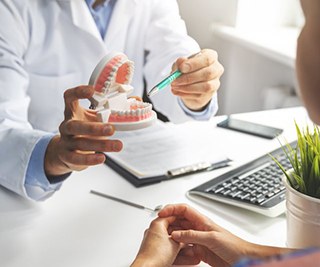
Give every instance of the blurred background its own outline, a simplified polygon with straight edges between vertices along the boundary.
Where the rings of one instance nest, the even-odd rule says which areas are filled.
[[[295,54],[297,37],[304,22],[302,12],[298,0],[178,0],[181,14],[186,23],[190,35],[197,40],[202,48],[211,48],[218,52],[220,62],[225,66],[225,72],[222,78],[219,93],[219,114],[227,114],[296,106],[301,105],[298,95],[298,87],[295,76]]]

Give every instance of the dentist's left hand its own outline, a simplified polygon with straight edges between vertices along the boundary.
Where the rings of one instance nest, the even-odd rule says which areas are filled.
[[[222,65],[218,60],[218,55],[216,51],[209,49],[203,49],[201,52],[189,58],[179,58],[174,65],[172,71],[174,71],[178,68],[183,74],[171,83],[171,90],[173,94],[181,98],[186,107],[194,111],[200,111],[205,109],[210,102],[212,98],[217,92],[220,86],[220,78],[225,70]]]
[[[94,92],[93,86],[79,86],[65,91],[64,95],[65,105],[64,119],[59,128],[60,133],[52,138],[46,150],[44,167],[47,176],[59,176],[74,171],[79,171],[91,166],[100,164],[105,161],[105,154],[95,152],[119,152],[122,148],[122,142],[119,140],[111,140],[106,138],[114,134],[114,129],[112,125],[98,122],[96,112],[92,110],[85,109],[79,105],[79,99],[85,99],[90,98]]]

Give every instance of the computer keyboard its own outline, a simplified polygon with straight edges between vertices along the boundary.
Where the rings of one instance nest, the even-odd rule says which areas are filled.
[[[270,154],[276,158],[286,170],[292,167],[284,152],[280,146],[279,148],[250,162],[213,179],[195,188],[191,189],[188,193],[188,197],[198,196],[229,204],[257,212],[270,217],[275,217],[281,214],[285,211],[285,188],[282,182],[283,173],[278,166],[270,156]],[[290,146],[295,147],[296,142],[292,142]]]

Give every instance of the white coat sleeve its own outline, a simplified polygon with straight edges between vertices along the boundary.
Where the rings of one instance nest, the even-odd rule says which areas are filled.
[[[150,18],[150,24],[146,36],[145,49],[147,52],[147,57],[144,72],[147,84],[147,88],[150,88],[159,82],[171,72],[172,65],[179,56],[188,56],[201,50],[200,47],[195,40],[188,36],[184,21],[181,19],[177,2],[172,0],[155,0],[152,9],[152,14]],[[172,94],[170,88],[165,88],[159,93],[151,98],[156,109],[162,113],[170,119],[170,121],[177,123],[189,120],[195,117],[188,114],[182,109],[178,102],[178,98]],[[216,111],[218,107],[212,107],[212,116]],[[217,103],[215,95],[213,103]]]
[[[29,34],[29,19],[25,1],[4,1],[0,2],[1,19],[0,26],[0,149],[0,184],[5,187],[23,196],[27,197],[24,184],[26,172],[31,154],[35,145],[41,137],[48,133],[33,129],[28,120],[28,110],[30,99],[27,94],[28,83],[29,81],[27,72],[24,69],[24,57],[28,48]]]

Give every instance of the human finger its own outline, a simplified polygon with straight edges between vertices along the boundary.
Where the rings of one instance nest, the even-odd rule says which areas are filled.
[[[123,146],[122,142],[120,140],[100,139],[94,139],[83,137],[73,137],[75,138],[70,138],[69,143],[68,141],[66,145],[69,150],[89,151],[110,152],[120,152]]]
[[[178,230],[183,230],[194,229],[194,223],[188,220],[182,218],[176,217],[176,220],[169,226],[168,231],[171,235],[171,232]]]
[[[104,163],[106,158],[104,154],[102,153],[92,153],[88,154],[80,153],[73,151],[66,150],[66,151],[59,156],[62,161],[72,170],[81,170],[85,167],[97,165]]]
[[[181,63],[178,60],[177,65],[178,69],[183,73],[188,73],[193,72],[195,71],[211,65],[216,61],[218,60],[218,55],[216,51],[209,49],[203,49],[200,53],[188,59],[183,60]]]
[[[89,122],[77,120],[68,120],[66,121],[65,121],[60,125],[59,130],[62,135],[78,135],[99,136],[110,136],[114,134],[114,126],[110,124],[104,124],[100,122]]]
[[[79,105],[78,102],[79,99],[87,99],[91,97],[94,93],[94,88],[91,86],[80,86],[66,90],[64,94],[65,109],[64,116],[65,114],[65,119],[71,119],[73,112],[77,107]]]
[[[162,218],[158,217],[151,222],[149,227],[150,229],[155,228],[159,228],[159,227],[163,229],[168,229],[168,227],[177,219],[173,216],[169,216],[169,217]]]
[[[187,85],[181,86],[173,86],[172,85],[171,90],[173,94],[181,97],[182,96],[193,95],[191,96],[196,97],[200,94],[213,94],[219,89],[220,85],[220,80],[218,79],[214,79],[214,80],[198,82],[196,83],[192,83]]]
[[[177,242],[180,242],[189,244],[196,244],[208,247],[212,246],[213,242],[215,239],[215,233],[211,231],[211,232],[202,231],[190,230],[182,230],[178,231],[175,231],[171,233],[171,238]]]
[[[206,229],[210,229],[211,231],[211,227],[210,225],[214,223],[209,219],[189,206],[185,204],[177,204],[175,205],[168,205],[163,208],[163,209],[159,211],[158,216],[160,217],[164,217],[175,216],[180,217],[186,219],[191,222],[199,225],[203,225]]]
[[[194,251],[192,246],[186,246],[180,250],[174,262],[174,265],[195,265],[200,263],[201,261],[201,260]]]
[[[195,83],[205,81],[209,81],[218,78],[222,75],[223,71],[223,69],[222,65],[217,62],[216,63],[193,72],[185,73],[172,82],[171,86],[181,86]]]

